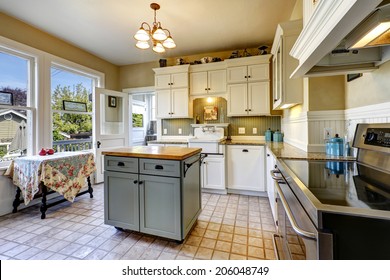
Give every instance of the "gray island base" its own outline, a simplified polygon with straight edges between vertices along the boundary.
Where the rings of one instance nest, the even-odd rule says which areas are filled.
[[[136,146],[104,151],[105,158],[104,163],[104,216],[105,224],[111,225],[117,228],[130,230],[167,238],[182,242],[194,225],[200,213],[201,209],[200,164],[201,160],[200,149],[196,148],[166,147],[154,147]]]

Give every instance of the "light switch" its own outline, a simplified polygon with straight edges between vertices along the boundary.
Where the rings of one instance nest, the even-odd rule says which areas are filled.
[[[178,134],[181,135],[182,133],[182,129],[180,127],[178,130]]]
[[[245,134],[245,127],[239,127],[238,130],[238,134]]]
[[[167,134],[167,129],[165,127],[163,130],[163,134]]]
[[[253,135],[254,134],[257,134],[257,128],[255,126],[252,130]]]

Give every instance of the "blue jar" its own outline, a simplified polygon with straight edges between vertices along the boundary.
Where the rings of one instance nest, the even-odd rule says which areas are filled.
[[[281,142],[283,141],[283,137],[280,131],[278,130],[274,132],[273,137],[273,141],[276,142]]]
[[[269,129],[265,131],[265,141],[272,141],[272,131],[270,129],[269,127]]]
[[[326,146],[326,153],[327,155],[338,156],[343,156],[343,150],[344,143],[343,139],[338,136],[338,134],[336,134],[335,137],[332,138],[327,141]]]

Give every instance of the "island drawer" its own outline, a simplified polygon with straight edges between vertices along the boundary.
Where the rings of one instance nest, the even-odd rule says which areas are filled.
[[[149,159],[145,159],[141,158],[139,163],[140,173],[143,174],[156,175],[163,176],[176,177],[180,177],[180,161],[169,160]]]
[[[113,156],[105,156],[105,170],[108,171],[117,171],[121,172],[138,173],[138,158],[119,157]]]

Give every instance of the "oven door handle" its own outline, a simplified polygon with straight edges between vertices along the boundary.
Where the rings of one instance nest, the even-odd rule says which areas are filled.
[[[316,233],[310,232],[303,229],[298,226],[295,219],[292,214],[292,212],[283,193],[279,184],[278,180],[275,180],[275,185],[279,194],[281,200],[287,216],[290,221],[292,227],[297,234],[303,237],[315,240],[317,240],[317,236]]]
[[[275,169],[274,170],[270,170],[270,174],[273,180],[274,179],[276,181],[278,181],[280,183],[284,183],[283,177],[275,175],[277,174],[281,174],[281,172],[279,170]]]

